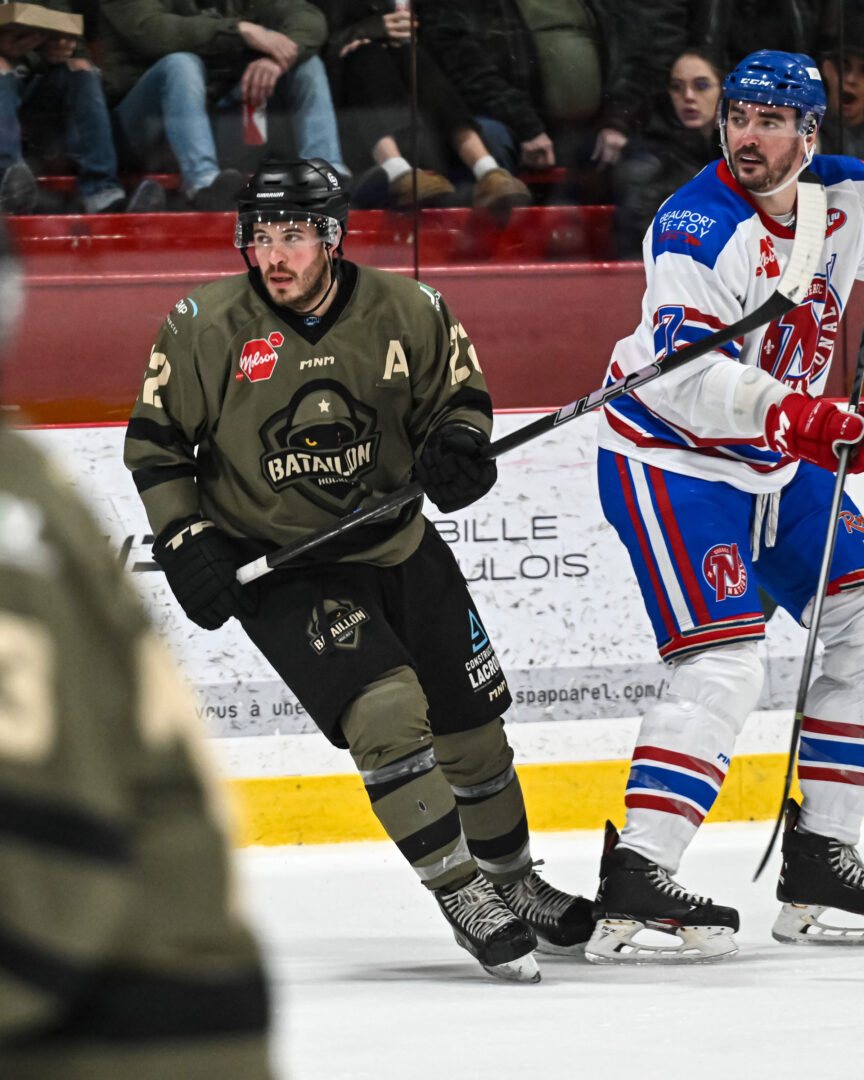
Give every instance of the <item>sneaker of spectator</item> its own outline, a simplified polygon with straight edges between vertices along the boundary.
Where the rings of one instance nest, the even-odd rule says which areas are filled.
[[[160,212],[166,209],[167,200],[164,188],[155,180],[143,179],[128,197],[122,188],[109,189],[90,196],[82,196],[81,200],[85,213],[139,213]]]
[[[530,205],[532,200],[528,186],[502,167],[489,169],[475,184],[473,195],[473,204],[476,209],[484,209],[494,216],[507,216],[510,210],[516,207]]]
[[[212,181],[189,196],[189,201],[192,209],[198,211],[236,211],[236,195],[245,182],[245,177],[236,169],[226,169],[219,172]]]
[[[9,165],[2,173],[0,180],[0,214],[28,214],[34,212],[39,195],[36,177],[25,162],[21,161]]]
[[[403,211],[413,207],[415,189],[414,176],[416,173],[416,196],[419,207],[432,207],[448,205],[452,200],[455,190],[453,184],[443,176],[435,172],[427,170],[412,170],[402,173],[394,179],[389,181],[387,202],[392,209]]]

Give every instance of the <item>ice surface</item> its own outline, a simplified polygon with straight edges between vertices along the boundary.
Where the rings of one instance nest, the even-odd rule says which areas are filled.
[[[600,968],[577,958],[539,957],[544,980],[538,985],[511,985],[492,980],[455,942],[436,905],[392,846],[384,843],[246,850],[238,853],[251,913],[265,947],[275,996],[274,1048],[279,1080],[521,1080],[746,1080],[783,1080],[863,1077],[860,1012],[864,999],[864,948],[782,946],[769,935],[778,906],[773,896],[779,859],[777,852],[757,884],[751,880],[771,830],[769,823],[704,826],[676,876],[685,886],[740,909],[739,956],[720,964],[655,968]],[[557,886],[593,895],[602,840],[599,832],[534,834],[534,857],[547,860],[543,873]]]

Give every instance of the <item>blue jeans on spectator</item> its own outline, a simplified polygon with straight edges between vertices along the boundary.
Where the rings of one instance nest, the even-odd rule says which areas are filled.
[[[203,59],[193,53],[177,52],[163,57],[148,69],[115,109],[116,118],[130,146],[145,148],[165,138],[178,162],[186,195],[190,196],[213,183],[220,170],[213,130],[207,109],[206,71]],[[329,87],[323,65],[317,56],[289,70],[279,79],[269,105],[284,105],[291,109],[292,127],[297,143],[297,152],[302,157],[323,156],[338,169],[341,165],[341,153]],[[219,103],[218,108],[240,106],[238,88]]]
[[[86,210],[93,213],[126,195],[117,177],[117,161],[110,120],[99,74],[95,69],[71,71],[65,63],[50,68],[44,73],[23,80],[13,74],[0,74],[0,170],[22,159],[21,117],[32,120],[32,127],[37,146],[55,143],[76,163],[79,191]]]
[[[489,152],[496,160],[500,166],[515,175],[520,167],[520,161],[521,149],[512,130],[500,120],[476,115],[475,120],[480,130],[481,137]]]

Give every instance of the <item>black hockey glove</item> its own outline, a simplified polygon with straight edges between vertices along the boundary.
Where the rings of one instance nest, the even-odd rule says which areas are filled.
[[[443,512],[455,511],[472,503],[484,495],[497,480],[497,466],[494,459],[482,457],[483,452],[490,442],[487,435],[473,426],[454,422],[436,429],[429,437],[414,470],[415,476],[432,502]]]
[[[236,571],[240,563],[237,550],[230,538],[211,522],[197,518],[189,518],[169,524],[157,537],[152,550],[153,558],[165,573],[169,586],[188,617],[204,629],[212,630],[219,627],[233,615],[253,613],[256,607],[254,597],[236,580]]]

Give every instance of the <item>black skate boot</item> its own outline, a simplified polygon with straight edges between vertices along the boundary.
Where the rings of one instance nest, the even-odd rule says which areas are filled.
[[[739,928],[739,914],[732,908],[715,905],[711,900],[689,892],[675,882],[663,868],[632,850],[618,846],[618,834],[611,822],[607,822],[604,849],[600,871],[600,883],[595,910],[597,925],[585,949],[585,958],[594,963],[701,963],[717,961],[736,954],[737,946],[732,936]],[[650,944],[633,940],[644,929],[659,931],[680,938],[680,945]]]
[[[551,886],[532,869],[527,875],[516,882],[494,886],[495,892],[501,897],[512,912],[535,932],[538,941],[537,950],[542,953],[567,955],[581,953],[594,928],[593,903],[586,898],[565,893]]]
[[[786,819],[782,848],[783,860],[776,894],[783,907],[772,929],[772,936],[782,943],[833,945],[864,945],[864,924],[857,927],[837,927],[821,922],[820,918],[826,909],[831,908],[864,916],[864,863],[855,847],[832,838],[798,831],[799,805],[790,798],[786,805]]]
[[[499,897],[479,870],[468,882],[460,887],[435,890],[434,895],[445,917],[452,926],[457,943],[474,956],[487,972],[499,978],[515,981],[536,982],[540,980],[540,973],[533,955],[537,942],[534,931],[514,915]]]

